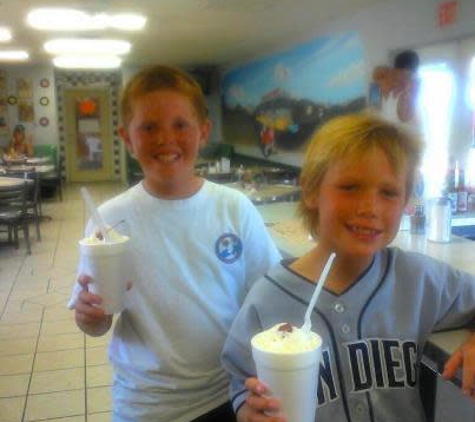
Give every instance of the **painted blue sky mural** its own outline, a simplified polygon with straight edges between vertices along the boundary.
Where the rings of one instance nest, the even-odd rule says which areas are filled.
[[[308,99],[317,103],[329,105],[341,104],[366,94],[367,84],[363,58],[364,54],[363,47],[356,32],[347,32],[328,37],[320,37],[291,49],[236,69],[230,72],[225,76],[223,84],[224,99],[227,107],[234,108],[237,104],[247,108],[255,108],[261,101],[263,96],[274,90],[279,89],[285,92],[294,98]]]

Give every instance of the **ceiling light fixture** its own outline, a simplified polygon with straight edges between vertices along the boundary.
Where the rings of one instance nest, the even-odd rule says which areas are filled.
[[[139,30],[143,29],[146,23],[147,19],[143,16],[135,14],[116,14],[114,15],[107,15],[107,22],[108,26],[117,29],[128,31],[132,31]]]
[[[11,40],[12,39],[12,35],[10,30],[8,28],[4,27],[0,27],[0,42],[6,42]]]
[[[55,66],[60,68],[77,69],[109,69],[116,68],[120,67],[121,63],[120,58],[114,56],[104,57],[92,57],[70,56],[59,56],[55,58],[54,57],[53,62]]]
[[[25,51],[15,50],[0,50],[0,60],[3,61],[23,61],[28,59],[29,58],[29,54]]]
[[[49,41],[44,44],[44,48],[48,53],[58,55],[82,55],[86,54],[99,55],[117,55],[126,54],[131,50],[131,45],[128,41],[118,40],[94,39],[55,39]]]
[[[36,29],[47,30],[69,31],[80,30],[99,30],[105,28],[105,22],[101,21],[101,19],[94,19],[86,13],[80,10],[60,8],[40,8],[32,11],[28,14],[27,19],[28,24]]]
[[[37,29],[44,30],[69,31],[75,31],[102,30],[110,27],[122,30],[140,30],[145,26],[146,18],[137,14],[127,14],[129,13],[111,15],[102,13],[91,15],[83,11],[75,9],[59,8],[40,8],[31,11],[26,18],[29,25]]]

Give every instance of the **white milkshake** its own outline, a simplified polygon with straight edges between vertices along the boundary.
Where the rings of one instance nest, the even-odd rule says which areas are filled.
[[[257,334],[251,340],[253,358],[256,364],[258,378],[270,387],[271,395],[281,400],[283,412],[287,417],[289,422],[314,422],[317,402],[317,392],[319,365],[321,357],[321,349],[322,341],[319,335],[313,332],[305,332],[298,328],[287,323],[280,323],[265,331]]]
[[[81,252],[79,267],[81,273],[88,275],[93,279],[88,289],[93,293],[101,296],[103,301],[100,306],[107,314],[119,313],[124,307],[125,293],[127,288],[128,274],[126,254],[129,238],[121,235],[111,229],[107,236],[107,241],[94,236],[82,239],[79,243]]]

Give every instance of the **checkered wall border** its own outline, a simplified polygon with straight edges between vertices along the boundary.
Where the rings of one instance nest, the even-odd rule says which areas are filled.
[[[120,140],[118,135],[119,115],[118,107],[121,84],[121,74],[118,72],[99,72],[77,71],[56,71],[55,76],[57,109],[58,113],[59,147],[59,155],[61,166],[61,174],[64,179],[66,175],[65,159],[66,157],[65,123],[64,90],[70,88],[107,88],[110,90],[111,102],[111,116],[113,135],[113,180],[119,180],[121,175],[120,160]]]

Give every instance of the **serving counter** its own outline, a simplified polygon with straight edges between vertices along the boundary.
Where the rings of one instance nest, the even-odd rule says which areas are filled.
[[[296,214],[296,202],[281,202],[280,203],[266,204],[257,207],[275,243],[284,257],[302,256],[316,244],[309,236],[302,226]],[[470,240],[453,235],[450,243],[436,243],[428,241],[424,235],[412,235],[407,231],[399,231],[397,236],[391,245],[406,250],[422,253],[447,263],[456,268],[475,274],[475,243]],[[463,329],[432,334],[424,350],[423,364],[425,364],[422,375],[425,386],[424,390],[426,405],[429,401],[429,414],[435,407],[436,380],[440,375],[447,359],[470,334],[468,330]],[[456,377],[452,382],[457,386],[461,387],[461,372],[459,371]],[[434,420],[434,414],[429,415],[429,420]]]

